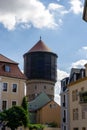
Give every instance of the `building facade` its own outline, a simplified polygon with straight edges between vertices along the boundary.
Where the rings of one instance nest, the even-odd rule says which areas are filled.
[[[87,64],[85,69],[73,69],[71,70],[70,81],[68,88],[69,88],[69,104],[70,112],[69,110],[70,114],[70,130],[86,130],[87,128],[87,123],[86,125],[87,119],[87,113],[84,108],[84,105],[82,105],[86,102],[82,102],[84,103],[82,104],[80,96],[81,94],[86,92],[87,90]]]
[[[61,116],[60,111],[61,108],[60,107],[55,101],[52,100],[46,104],[38,110],[37,115],[37,122],[42,124],[46,124],[51,125],[49,124],[53,123],[57,126],[54,126],[60,128],[61,117],[60,114]]]
[[[61,94],[61,118],[62,116],[61,121],[61,129],[64,130],[70,130],[69,125],[69,93],[67,85],[68,86],[69,77],[67,77],[61,80],[61,91],[60,96]]]
[[[45,124],[48,125],[52,124],[56,124],[56,127],[60,128],[60,118],[61,120],[60,114],[61,110],[60,112],[61,108],[60,105],[58,105],[55,101],[50,99],[45,92],[43,92],[32,101],[28,103],[30,104],[28,105],[31,117],[31,123]]]
[[[27,93],[28,101],[31,101],[35,99],[40,93],[44,91],[50,98],[50,99],[54,99],[54,88],[57,78],[57,55],[55,53],[51,52],[51,51],[44,43],[41,39],[28,51],[28,52],[24,54],[24,73],[27,77],[28,78],[27,83],[27,91],[26,91]]]
[[[69,129],[67,129],[68,130],[87,130],[87,123],[86,125],[87,119],[87,64],[84,66],[86,67],[81,69],[77,68],[72,68],[70,74],[69,79],[68,77],[68,82],[67,86],[68,90],[68,93],[66,93],[67,98],[68,97],[66,101],[67,103],[68,101],[68,105],[67,110],[69,118],[68,118],[69,123],[68,126],[69,124]],[[61,96],[61,103],[63,103],[63,96]],[[62,105],[61,107],[62,107],[61,109],[63,110],[64,109]],[[66,127],[65,129],[61,129],[63,130],[66,130]],[[62,117],[63,119],[63,114]],[[63,80],[62,81],[63,83]]]
[[[3,55],[0,54],[0,111],[4,111],[3,110],[11,108],[14,105],[18,105],[20,106],[22,102],[22,100],[25,95],[25,83],[26,79],[25,75],[21,72],[18,66],[18,63],[15,62],[8,58]],[[6,127],[5,129],[7,129]]]

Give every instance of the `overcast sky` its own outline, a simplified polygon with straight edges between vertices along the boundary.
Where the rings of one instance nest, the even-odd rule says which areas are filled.
[[[0,53],[15,61],[19,63],[19,66],[22,71],[23,69],[23,54],[27,52],[29,50],[39,41],[41,35],[43,42],[52,50],[52,51],[58,55],[58,68],[57,66],[58,72],[58,81],[56,85],[56,90],[55,94],[56,98],[56,101],[59,102],[60,84],[60,80],[69,75],[70,71],[72,67],[84,67],[84,64],[87,63],[87,24],[82,18],[83,12],[84,0],[24,0],[0,0]]]

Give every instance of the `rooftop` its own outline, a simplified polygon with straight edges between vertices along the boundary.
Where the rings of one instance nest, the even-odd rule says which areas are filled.
[[[14,64],[18,64],[18,63],[8,58],[1,54],[0,55],[0,62],[10,63]]]
[[[0,55],[0,76],[10,77],[13,78],[26,79],[26,77],[21,71],[18,66],[18,63],[8,58],[1,54]]]
[[[28,107],[30,111],[34,111],[39,109],[45,105],[49,102],[51,101],[49,97],[47,96],[45,92],[42,92],[41,94],[36,97],[33,101],[29,102],[29,103]]]
[[[39,51],[46,52],[51,52],[51,50],[46,46],[44,42],[40,39],[28,52],[35,52]]]

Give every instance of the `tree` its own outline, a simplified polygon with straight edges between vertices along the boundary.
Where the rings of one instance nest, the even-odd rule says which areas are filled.
[[[3,121],[4,123],[5,121],[4,126],[6,126],[10,128],[12,129],[10,130],[15,130],[16,129],[20,126],[22,126],[27,127],[28,125],[28,118],[26,114],[26,111],[20,106],[12,106],[14,107],[10,108],[9,109],[4,111],[0,113],[0,119],[3,125]]]
[[[1,112],[0,115],[0,126],[5,126],[6,122],[7,116],[5,112]]]
[[[28,104],[26,96],[23,98],[23,100],[21,106],[23,107],[25,111],[28,111]]]
[[[26,114],[29,122],[29,115],[28,104],[26,96],[23,98],[23,100],[21,105],[26,112]]]

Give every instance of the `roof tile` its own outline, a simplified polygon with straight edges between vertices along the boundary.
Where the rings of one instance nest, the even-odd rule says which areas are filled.
[[[8,58],[1,54],[0,55],[0,62],[12,63],[17,64],[19,64],[14,61]]]
[[[51,52],[51,50],[46,46],[44,42],[40,39],[28,52],[35,52],[40,51],[47,52]]]
[[[14,61],[9,59],[6,57],[0,54],[0,76],[3,76],[15,78],[26,79],[26,77],[20,70],[18,66],[18,63],[14,62]],[[5,67],[6,65],[10,67],[10,71],[9,72],[5,71]]]

